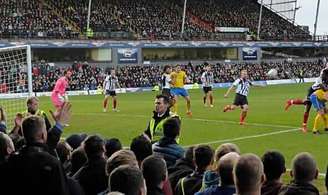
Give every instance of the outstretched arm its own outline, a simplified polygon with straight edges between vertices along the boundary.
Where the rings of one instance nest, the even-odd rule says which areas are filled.
[[[227,98],[231,91],[232,90],[234,89],[234,85],[232,85],[227,91],[224,96],[224,98]]]

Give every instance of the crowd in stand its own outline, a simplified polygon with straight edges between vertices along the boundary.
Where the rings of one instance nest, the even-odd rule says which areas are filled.
[[[38,110],[39,102],[38,98],[32,97],[27,104],[27,113],[16,115],[15,126],[10,132],[6,128],[4,109],[0,108],[0,173],[1,191],[5,194],[14,194],[81,195],[113,194],[139,195],[251,195],[319,195],[319,191],[314,182],[318,177],[318,168],[315,158],[308,152],[296,154],[291,163],[291,182],[284,184],[282,178],[286,170],[286,166],[284,155],[278,151],[266,151],[261,158],[254,154],[241,154],[239,147],[232,143],[224,143],[214,150],[210,145],[198,145],[187,148],[182,147],[176,140],[180,136],[181,122],[179,118],[167,118],[163,124],[163,135],[159,140],[152,143],[149,137],[142,135],[136,137],[132,140],[129,149],[123,148],[118,138],[106,139],[98,135],[73,134],[64,139],[60,139],[66,125],[70,119],[71,103],[65,103],[62,108],[51,114],[55,125],[47,127],[45,123],[48,115]],[[166,96],[157,96],[156,98],[168,107],[169,101]],[[328,189],[328,180],[326,176],[326,186]]]
[[[1,19],[0,28],[0,38],[63,38],[77,38],[78,33],[73,32],[63,21],[63,20],[52,12],[51,9],[44,5],[38,0],[0,0],[0,21]]]
[[[262,80],[272,79],[267,77],[267,72],[274,67],[278,72],[278,77],[273,79],[297,79],[300,76],[310,78],[317,77],[323,67],[318,61],[306,62],[286,62],[264,63],[252,63],[230,64],[219,63],[212,65],[212,70],[214,74],[214,82],[217,83],[231,82],[238,78],[241,70],[245,69],[249,72],[250,79],[255,81]],[[46,63],[38,63],[33,66],[33,86],[35,92],[47,91],[51,91],[57,79],[62,75],[65,70],[69,69],[72,71],[73,75],[69,85],[70,89],[68,90],[83,90],[87,89],[94,90],[99,86],[102,86],[103,80],[108,70],[103,68],[89,65],[87,62],[81,63],[76,62],[70,67],[58,67],[50,66]],[[163,67],[158,65],[139,65],[137,66],[123,66],[115,67],[120,86],[124,88],[137,87],[152,87],[159,84],[163,70]],[[181,66],[186,72],[190,84],[197,83],[201,83],[200,77],[203,72],[204,64],[194,65],[191,64],[183,65]]]
[[[249,28],[251,33],[256,34],[259,15],[260,5],[254,0],[222,0],[218,1],[206,0],[205,1],[193,0],[188,1],[184,36],[181,38],[181,30],[183,7],[183,1],[164,0],[166,1],[156,0],[151,1],[143,0],[136,1],[132,0],[116,0],[112,1],[100,0],[92,2],[90,21],[90,27],[93,32],[102,32],[91,36],[95,38],[102,33],[117,32],[128,32],[135,35],[133,38],[152,40],[175,40],[179,39],[190,40],[218,40],[222,39],[222,33],[214,32],[216,27],[238,27]],[[78,38],[81,32],[86,33],[88,10],[88,0],[47,0],[43,1],[31,0],[10,0],[12,1],[1,0],[0,15],[1,22],[0,27],[0,37],[9,38],[17,37],[22,38],[60,38],[69,39]],[[310,38],[308,33],[266,8],[263,11],[261,34],[261,38],[267,40],[305,40]],[[229,38],[236,40],[242,38],[244,41],[246,36],[237,37],[233,36]],[[72,24],[75,24],[79,29],[72,29]],[[206,23],[206,27],[204,27],[203,23]]]

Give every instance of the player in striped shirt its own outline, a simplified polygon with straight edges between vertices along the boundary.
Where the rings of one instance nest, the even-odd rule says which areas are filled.
[[[210,65],[206,65],[205,67],[205,71],[203,73],[201,77],[201,79],[203,86],[204,95],[203,100],[204,106],[207,106],[214,107],[213,104],[213,97],[212,86],[214,82],[214,76],[212,71],[211,73],[211,67]]]
[[[116,112],[120,111],[117,108],[117,100],[116,89],[117,87],[120,88],[119,81],[118,83],[118,78],[115,73],[115,71],[113,68],[110,72],[110,75],[107,75],[103,83],[103,87],[105,96],[103,103],[103,111],[106,112],[107,112],[107,107],[109,96],[113,97],[112,98],[113,105],[112,110]]]
[[[225,106],[223,111],[225,112],[234,110],[236,107],[240,106],[242,110],[241,112],[240,119],[240,125],[243,125],[248,111],[248,102],[247,98],[249,91],[250,87],[253,85],[249,79],[248,80],[248,75],[246,70],[243,70],[242,69],[240,78],[234,81],[232,85],[225,94],[224,97],[227,98],[229,94],[232,90],[234,88],[236,88],[236,94],[235,99],[232,105],[227,105]]]

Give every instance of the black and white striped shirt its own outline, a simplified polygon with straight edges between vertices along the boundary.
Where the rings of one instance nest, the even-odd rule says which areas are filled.
[[[169,74],[164,73],[162,76],[161,81],[161,85],[162,89],[170,89],[171,75]]]
[[[118,80],[117,76],[107,75],[109,76],[106,76],[104,83],[105,81],[105,90],[114,91],[115,91],[116,87],[118,84]]]
[[[233,86],[236,87],[236,93],[244,96],[247,96],[249,92],[250,86],[252,86],[252,85],[251,81],[247,79],[242,79],[240,78],[238,79],[233,82]]]
[[[204,71],[201,77],[201,79],[203,86],[204,87],[211,87],[213,85],[214,81],[214,76],[212,72],[205,71],[205,73]]]

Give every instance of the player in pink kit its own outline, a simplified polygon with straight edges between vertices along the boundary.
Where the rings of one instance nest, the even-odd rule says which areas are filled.
[[[56,108],[57,110],[61,108],[64,103],[68,101],[67,95],[66,94],[66,90],[68,86],[68,83],[71,77],[72,73],[71,71],[65,71],[64,74],[64,76],[60,77],[56,82],[56,83],[51,95],[51,100],[53,104]]]

